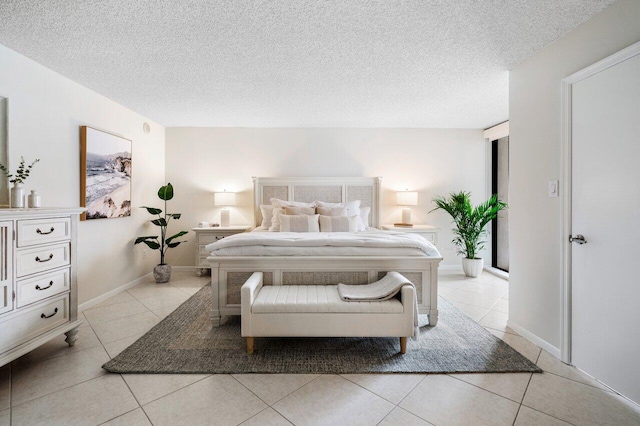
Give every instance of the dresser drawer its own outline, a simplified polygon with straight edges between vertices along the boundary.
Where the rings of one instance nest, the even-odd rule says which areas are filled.
[[[70,282],[70,268],[60,270],[31,278],[25,279],[17,282],[17,306],[20,308],[30,304],[69,290]]]
[[[16,267],[17,277],[20,277],[61,267],[66,266],[70,264],[70,243],[64,243],[49,246],[18,250],[16,253]]]
[[[220,235],[206,234],[202,234],[198,235],[198,243],[206,245],[215,242],[233,234],[234,233],[230,233],[228,234]]]
[[[435,243],[436,241],[436,234],[434,233],[421,233],[417,234],[419,235],[427,240],[432,243]]]
[[[68,295],[16,312],[7,319],[0,319],[0,349],[0,353],[12,347],[25,342],[45,332],[69,321],[69,300]]]
[[[21,220],[17,221],[17,247],[26,247],[35,245],[69,240],[71,232],[71,222],[69,216],[64,218]]]

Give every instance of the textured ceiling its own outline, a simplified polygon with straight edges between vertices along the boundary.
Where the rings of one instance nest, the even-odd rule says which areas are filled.
[[[508,119],[508,70],[605,8],[614,0],[345,0],[330,1],[310,0],[190,0],[0,0],[0,43],[166,126],[313,127],[392,127],[483,128]]]

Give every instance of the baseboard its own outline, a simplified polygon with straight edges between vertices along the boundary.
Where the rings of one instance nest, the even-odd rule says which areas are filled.
[[[482,269],[500,278],[507,280],[509,280],[509,273],[494,267],[488,266],[486,266]]]
[[[510,320],[508,320],[506,325],[525,338],[543,349],[548,352],[556,358],[561,359],[561,353],[560,349],[554,346],[543,339],[532,333],[525,328],[517,324]]]
[[[172,266],[172,270],[175,271],[194,271],[199,268],[195,266]]]
[[[130,282],[118,287],[103,294],[95,298],[83,303],[78,305],[78,312],[88,309],[106,300],[122,292],[139,284],[148,278],[152,277],[152,273],[148,273]]]

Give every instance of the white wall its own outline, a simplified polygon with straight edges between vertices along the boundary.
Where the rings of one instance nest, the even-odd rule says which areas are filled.
[[[41,194],[44,206],[79,206],[79,126],[86,125],[120,135],[133,141],[132,217],[128,218],[96,220],[81,223],[79,231],[79,302],[83,303],[148,273],[157,262],[155,254],[147,253],[147,259],[143,259],[143,248],[132,246],[135,236],[144,232],[143,222],[149,218],[137,206],[156,203],[156,192],[164,180],[165,131],[163,127],[76,83],[0,45],[0,96],[8,97],[9,109],[9,161],[12,169],[16,168],[21,156],[29,161],[40,158],[25,186],[28,190],[37,189]],[[141,129],[144,121],[150,122],[151,132],[145,135]]]
[[[166,177],[176,188],[176,197],[171,209],[184,214],[181,223],[172,230],[192,228],[201,220],[211,221],[219,219],[219,209],[213,206],[213,192],[224,190],[239,192],[238,205],[231,212],[231,224],[250,224],[253,220],[252,176],[383,176],[382,223],[400,222],[401,208],[395,205],[395,191],[407,189],[419,191],[419,205],[412,209],[413,223],[426,223],[443,228],[439,238],[439,247],[445,259],[442,265],[460,265],[451,242],[450,220],[446,213],[435,212],[427,216],[427,212],[433,208],[431,199],[436,195],[462,190],[472,191],[472,200],[478,204],[485,196],[485,141],[481,130],[397,129],[332,129],[178,128],[166,128]],[[172,250],[168,256],[173,265],[192,265],[196,262],[192,234],[189,244]]]
[[[640,40],[640,0],[620,0],[575,30],[514,69],[510,75],[510,248],[510,323],[519,326],[556,348],[560,347],[562,320],[562,240],[567,237],[561,233],[562,219],[561,198],[547,198],[548,180],[561,180],[561,79]]]

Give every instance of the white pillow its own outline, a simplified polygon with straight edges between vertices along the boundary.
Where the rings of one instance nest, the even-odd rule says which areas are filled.
[[[360,217],[359,226],[359,231],[364,231],[368,229],[369,227],[369,214],[370,216],[371,207],[362,207],[360,208],[360,212],[359,219]]]
[[[271,225],[268,229],[269,231],[274,232],[279,232],[280,230],[280,219],[279,219],[281,215],[284,215],[284,208],[278,207],[274,207],[272,217]]]
[[[286,206],[284,207],[283,207],[285,216],[286,215],[312,215],[316,214],[315,208],[311,207],[294,207]]]
[[[278,199],[276,198],[271,198],[270,200],[273,206],[276,207],[283,207],[287,206],[292,207],[314,207],[314,209],[316,205],[315,202],[310,203],[291,201]]]
[[[261,227],[267,229],[271,226],[274,207],[271,205],[259,205],[260,208],[262,219]]]
[[[280,232],[319,232],[319,215],[280,215]]]
[[[315,202],[317,206],[322,207],[345,207],[347,210],[347,216],[351,216],[355,215],[360,216],[361,212],[360,203],[361,205],[361,200],[356,200],[343,203],[330,203],[319,201]],[[368,225],[368,221],[364,222],[360,219],[358,222],[357,230],[362,231],[366,230]]]
[[[355,215],[346,217],[342,216],[328,216],[320,215],[319,218],[320,228],[320,232],[357,232],[358,220],[359,216]]]

